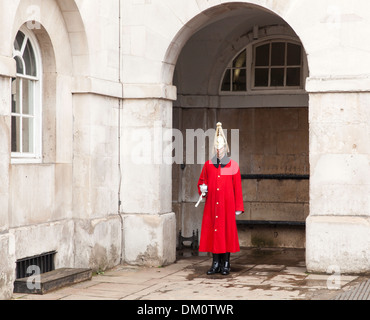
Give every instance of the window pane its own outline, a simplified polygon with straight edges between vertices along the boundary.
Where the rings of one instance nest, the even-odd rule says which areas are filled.
[[[246,91],[246,69],[236,69],[234,70],[233,71],[233,91]]]
[[[11,92],[12,94],[12,113],[20,113],[20,86],[21,80],[18,78],[12,80]]]
[[[233,68],[245,68],[246,66],[246,50],[243,50],[233,62]]]
[[[256,66],[268,66],[269,64],[269,60],[270,44],[265,44],[267,45],[263,45],[256,48]]]
[[[21,58],[17,56],[15,56],[16,64],[17,73],[20,74],[24,74],[24,70],[23,63]]]
[[[34,82],[30,80],[22,79],[23,86],[22,91],[22,114],[31,115],[33,115],[34,111]]]
[[[31,153],[33,152],[33,119],[31,118],[23,118],[22,127],[22,152]]]
[[[225,73],[225,74],[222,84],[221,91],[230,91],[231,89],[230,84],[231,86],[230,80],[231,74],[230,76],[231,72],[230,74],[230,69],[227,69]]]
[[[25,62],[26,70],[26,74],[30,76],[37,76],[36,69],[36,63],[34,51],[29,40],[28,39],[27,44],[24,53],[23,57]]]
[[[268,68],[257,68],[259,69],[255,69],[255,86],[258,87],[266,87],[268,86],[268,82],[269,70]]]
[[[271,71],[271,86],[284,86],[284,68],[272,68]]]
[[[11,119],[11,151],[14,152],[20,152],[20,117],[14,117],[14,115]]]
[[[16,38],[14,42],[14,46],[15,50],[20,51],[22,47],[22,46],[25,36],[20,30],[17,34]]]
[[[287,86],[300,86],[301,84],[301,80],[300,82],[301,76],[301,72],[300,68],[288,68],[287,71]]]
[[[271,66],[284,66],[285,64],[285,43],[281,42],[277,42],[279,43],[272,43]]]
[[[287,61],[287,65],[297,65],[295,66],[301,65],[301,47],[302,46],[289,43],[288,44]]]

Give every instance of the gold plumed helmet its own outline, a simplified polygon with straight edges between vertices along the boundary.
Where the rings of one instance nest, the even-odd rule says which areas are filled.
[[[224,147],[225,147],[226,152],[229,152],[229,148],[226,137],[225,136],[222,127],[222,123],[218,122],[217,125],[214,142],[214,148],[215,152],[220,149]]]

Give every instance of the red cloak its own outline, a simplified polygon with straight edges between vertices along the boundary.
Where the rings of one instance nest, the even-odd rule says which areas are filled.
[[[202,252],[209,252],[218,254],[227,252],[234,253],[240,251],[236,222],[236,211],[240,211],[244,212],[244,208],[240,170],[238,164],[233,160],[227,157],[222,158],[220,165],[217,163],[216,157],[211,160],[207,161],[203,167],[198,183],[198,191],[201,195],[199,186],[204,183],[208,186],[208,190],[203,215],[199,251]]]

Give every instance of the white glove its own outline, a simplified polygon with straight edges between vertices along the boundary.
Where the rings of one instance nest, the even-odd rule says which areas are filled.
[[[204,184],[200,185],[200,188],[201,194],[197,203],[195,206],[196,207],[198,207],[204,196],[205,197],[206,197],[208,190],[208,186]]]
[[[200,190],[203,196],[204,195],[208,192],[208,186],[204,184],[203,184],[201,185],[200,186]]]
[[[237,211],[235,213],[238,217],[241,213],[242,215],[242,211]]]

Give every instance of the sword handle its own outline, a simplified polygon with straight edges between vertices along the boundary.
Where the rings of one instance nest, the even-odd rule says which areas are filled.
[[[196,205],[194,206],[197,207],[198,207],[203,198],[203,196],[205,196],[204,192],[202,195],[200,195],[199,199]]]

